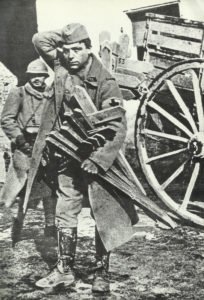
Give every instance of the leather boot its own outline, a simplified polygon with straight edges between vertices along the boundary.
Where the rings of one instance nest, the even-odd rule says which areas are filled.
[[[95,255],[96,263],[96,269],[93,282],[92,285],[92,292],[104,293],[110,291],[109,274],[108,272],[109,268],[109,260],[110,252],[107,252],[102,242],[98,232],[96,228],[95,229],[95,237],[96,257]]]
[[[47,238],[55,238],[53,239],[57,240],[57,227],[55,225],[51,225],[51,226],[46,225],[44,229],[44,236]]]
[[[110,254],[108,253],[109,254],[105,255],[99,259],[96,263],[98,268],[95,273],[94,278],[92,285],[92,292],[96,292],[101,293],[109,292],[110,290],[109,275],[108,271],[109,267],[109,258]]]
[[[63,230],[62,229],[58,229],[58,261],[56,266],[50,274],[36,282],[36,286],[43,288],[47,288],[54,287],[58,286],[59,284],[63,284],[67,286],[71,285],[75,280],[74,274],[72,270],[72,269],[74,262],[75,254],[76,250],[77,234],[77,230],[76,228],[72,228],[63,232]]]

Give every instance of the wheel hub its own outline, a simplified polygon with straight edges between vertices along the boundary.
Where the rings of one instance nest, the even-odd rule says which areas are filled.
[[[204,132],[198,132],[193,136],[189,142],[188,148],[190,153],[194,157],[204,158]]]

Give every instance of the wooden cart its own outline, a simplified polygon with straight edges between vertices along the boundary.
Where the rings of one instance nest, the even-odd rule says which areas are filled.
[[[204,66],[203,52],[204,48],[204,23],[179,18],[153,14],[146,14],[146,31],[144,37],[144,61],[149,61],[154,65],[154,69],[146,77],[147,87],[141,98],[139,110],[137,116],[135,128],[135,144],[141,168],[149,185],[168,209],[181,218],[199,225],[204,226],[204,114],[203,106],[204,102],[204,78],[203,74]]]
[[[204,50],[204,23],[180,18],[149,13],[146,16],[146,28],[143,41],[143,62],[139,61],[135,62],[127,58],[120,58],[120,53],[116,63],[114,57],[113,72],[125,96],[128,89],[133,97],[140,93],[140,104],[135,123],[135,147],[141,170],[144,175],[143,184],[147,191],[153,191],[163,203],[168,211],[178,218],[204,227],[204,124],[203,98],[204,90],[204,78],[203,74],[204,66],[203,54]],[[138,65],[141,73],[137,73],[137,67]],[[154,65],[151,70],[150,64]]]

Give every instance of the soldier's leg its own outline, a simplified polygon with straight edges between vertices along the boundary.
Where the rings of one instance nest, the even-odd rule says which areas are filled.
[[[34,182],[33,184],[32,193],[30,197],[30,202],[34,201],[34,203],[38,202],[42,199],[44,211],[45,222],[44,233],[46,237],[53,237],[57,240],[57,231],[55,225],[55,215],[57,198],[56,193],[48,185],[45,181],[40,178],[39,173],[38,176]]]
[[[57,197],[55,193],[53,192],[51,195],[44,198],[43,199],[43,203],[45,220],[45,224],[44,233],[46,237],[52,237],[57,238],[57,229],[55,225],[55,219],[56,209]]]
[[[58,231],[58,262],[56,268],[46,277],[38,281],[36,285],[40,287],[52,287],[56,286],[61,283],[68,285],[72,284],[74,281],[74,275],[72,271],[72,267],[74,262],[76,248],[77,234],[78,215],[81,211],[82,207],[83,194],[77,188],[77,178],[74,178],[68,174],[60,174],[58,177],[58,181],[59,187],[57,193],[56,219],[56,223]]]
[[[96,266],[96,270],[92,286],[92,291],[95,292],[100,292],[102,293],[107,292],[110,290],[109,277],[109,272],[108,274],[109,268],[109,262],[110,252],[107,252],[101,239],[96,226],[95,227],[95,243],[96,253],[95,258]]]

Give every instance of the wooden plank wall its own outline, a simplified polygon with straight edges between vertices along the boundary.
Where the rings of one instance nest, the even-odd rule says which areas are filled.
[[[153,75],[153,77],[161,71],[165,69],[179,61],[190,58],[203,57],[204,55],[203,43],[204,35],[204,23],[202,22],[193,21],[175,17],[165,16],[150,13],[145,15],[147,19],[146,24],[146,30],[144,38],[144,45],[143,45],[145,49],[144,60],[152,63],[156,69]]]

